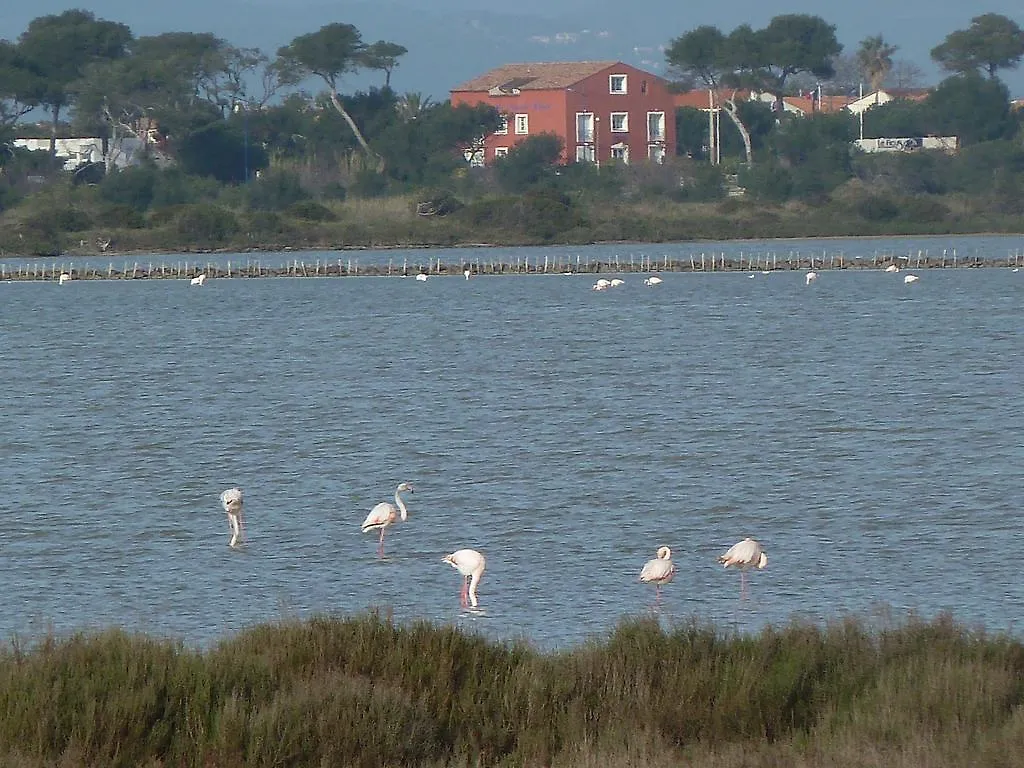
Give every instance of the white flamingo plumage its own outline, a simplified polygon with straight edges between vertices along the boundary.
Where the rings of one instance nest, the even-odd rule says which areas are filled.
[[[207,278],[206,274],[201,274],[191,279],[190,285],[203,286]]]
[[[241,488],[235,487],[226,490],[221,493],[220,498],[223,508],[227,514],[232,533],[229,545],[231,547],[236,547],[242,537],[243,509],[243,493]]]
[[[625,281],[621,279],[617,278],[612,278],[609,283],[610,287],[617,287],[623,285]]]
[[[656,602],[660,601],[660,592],[661,586],[672,581],[677,570],[671,559],[671,549],[667,546],[661,546],[657,551],[655,559],[650,560],[644,565],[639,578],[640,582],[656,584]]]
[[[891,264],[886,267],[884,271],[888,273],[896,273],[900,271],[898,266],[895,264]]]
[[[72,279],[70,274],[62,272],[59,276],[59,285],[62,285],[68,282]]]
[[[918,281],[919,277],[911,274],[904,277],[904,283],[909,284]]]
[[[408,511],[400,494],[415,492],[411,484],[404,482],[397,486],[394,497],[396,503],[384,502],[379,503],[373,507],[362,524],[361,529],[363,533],[373,530],[380,530],[378,553],[379,557],[383,557],[384,551],[384,535],[386,530],[400,518],[403,522],[407,519]]]
[[[726,568],[732,567],[740,569],[741,575],[741,600],[747,596],[746,572],[751,568],[764,569],[768,562],[768,558],[761,544],[752,538],[748,537],[729,548],[723,555],[719,556],[718,560]]]
[[[428,275],[424,273],[418,273],[415,278],[418,281],[427,281],[428,279]]]
[[[661,277],[655,276],[651,276],[644,279],[644,284],[648,286],[655,286],[661,284],[663,281]]]
[[[474,549],[462,549],[445,556],[442,561],[452,566],[464,577],[460,598],[463,607],[470,605],[475,608],[478,606],[477,587],[486,567],[486,561],[484,555]]]
[[[611,281],[607,279],[603,278],[599,278],[595,283],[592,288],[592,290],[599,291],[607,290],[611,286]]]
[[[809,285],[816,280],[817,280],[818,276],[817,272],[813,271],[808,271],[805,276],[805,284]]]

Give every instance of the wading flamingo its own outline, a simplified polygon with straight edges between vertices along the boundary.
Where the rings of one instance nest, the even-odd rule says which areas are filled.
[[[418,273],[415,278],[418,281],[427,281],[429,276],[425,273]]]
[[[464,275],[466,280],[469,280],[471,276],[471,272],[470,268],[466,267],[464,271]]]
[[[206,274],[201,274],[196,277],[192,278],[189,285],[194,285],[201,286],[205,284],[206,278]]]
[[[671,549],[667,546],[661,546],[657,551],[656,558],[648,561],[642,569],[639,580],[643,583],[654,583],[656,588],[656,605],[660,600],[660,587],[672,581],[677,570],[671,559]]]
[[[900,271],[898,266],[894,264],[891,264],[886,267],[884,271],[888,273],[896,273]]]
[[[467,603],[476,609],[478,603],[477,588],[486,566],[486,560],[480,552],[472,549],[462,549],[443,557],[443,562],[447,563],[457,570],[464,578],[460,596],[460,600],[463,607],[468,607]]]
[[[598,291],[607,290],[610,286],[612,282],[607,279],[603,278],[599,278],[595,283],[591,289]]]
[[[918,281],[919,277],[915,275],[911,274],[904,277],[904,283],[909,284]]]
[[[805,284],[809,285],[818,278],[818,274],[813,271],[808,271],[805,276]]]
[[[644,279],[644,284],[648,286],[655,286],[660,284],[663,282],[662,278],[656,276],[652,276]]]
[[[72,279],[70,274],[62,272],[59,276],[59,285],[62,285],[68,282]]]
[[[621,279],[617,278],[612,278],[609,283],[610,287],[617,287],[623,285],[625,281]]]
[[[362,524],[361,529],[363,533],[374,530],[380,530],[378,553],[379,558],[384,556],[384,536],[386,529],[392,525],[400,517],[403,522],[407,519],[407,509],[400,495],[407,492],[411,493],[415,491],[410,483],[402,482],[396,489],[394,497],[396,503],[382,502],[374,506]]]
[[[717,559],[726,567],[737,567],[741,573],[741,599],[745,599],[748,595],[746,571],[753,567],[763,569],[767,566],[768,559],[760,543],[749,537],[735,544]]]
[[[229,546],[234,548],[239,542],[242,532],[243,493],[240,488],[235,487],[226,490],[221,493],[220,498],[223,508],[227,514],[232,533]]]

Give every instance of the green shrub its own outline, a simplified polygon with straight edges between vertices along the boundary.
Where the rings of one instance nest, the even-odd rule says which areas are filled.
[[[307,221],[316,222],[336,221],[338,217],[332,210],[321,204],[311,200],[306,200],[293,203],[286,208],[285,213],[289,216]]]
[[[239,230],[238,221],[232,212],[218,206],[202,205],[185,205],[178,209],[173,220],[174,229],[180,235],[195,243],[212,243],[223,242]]]

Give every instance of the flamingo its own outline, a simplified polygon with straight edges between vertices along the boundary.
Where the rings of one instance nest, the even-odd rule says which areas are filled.
[[[62,285],[68,282],[72,279],[70,274],[62,272],[59,276],[59,285]]]
[[[415,278],[418,281],[427,281],[428,279],[428,275],[424,273],[418,273]]]
[[[592,288],[592,290],[600,291],[608,289],[612,282],[604,278],[599,278],[595,283]]]
[[[805,276],[805,284],[809,285],[818,278],[818,274],[813,271],[808,271]]]
[[[243,492],[240,488],[234,487],[221,492],[220,499],[223,507],[228,516],[229,523],[232,531],[232,535],[229,544],[230,547],[235,547],[238,543],[242,535]]]
[[[909,284],[918,281],[919,277],[911,274],[904,277],[904,283]]]
[[[407,519],[407,509],[400,494],[414,492],[413,485],[403,482],[397,486],[394,497],[396,503],[382,502],[373,507],[362,524],[361,529],[363,533],[373,530],[380,530],[378,557],[384,557],[384,536],[386,529],[396,522],[399,516],[403,522]]]
[[[660,600],[660,587],[672,581],[676,572],[675,564],[671,560],[671,549],[667,546],[661,546],[657,551],[655,559],[650,560],[644,565],[639,578],[640,582],[656,584],[656,605]]]
[[[206,274],[201,274],[191,279],[190,285],[195,285],[200,286],[204,285],[206,278]]]
[[[470,268],[466,267],[464,271],[464,275],[466,280],[469,280],[471,276],[471,272]]]
[[[618,278],[614,278],[609,282],[610,287],[617,287],[623,285],[625,281]]]
[[[467,607],[467,601],[474,608],[478,606],[477,588],[486,566],[485,557],[478,551],[471,549],[462,549],[445,556],[442,561],[450,565],[457,570],[464,578],[460,596],[460,600],[463,607]]]
[[[896,273],[900,271],[898,266],[894,264],[891,264],[886,267],[884,271],[888,273]]]
[[[729,548],[723,555],[719,556],[718,560],[725,568],[732,567],[740,568],[741,576],[741,599],[748,597],[746,571],[751,568],[764,569],[769,561],[760,543],[748,537]]]
[[[655,286],[660,284],[663,282],[662,278],[656,276],[652,276],[644,279],[644,284],[648,286]]]

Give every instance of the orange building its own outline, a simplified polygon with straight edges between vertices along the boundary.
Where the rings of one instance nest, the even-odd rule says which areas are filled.
[[[468,152],[468,157],[474,165],[488,165],[529,136],[544,133],[556,134],[564,143],[563,160],[601,164],[611,161],[629,163],[648,161],[661,162],[675,151],[675,126],[673,97],[664,79],[619,61],[509,64],[492,70],[452,89],[452,106],[486,104],[496,107],[504,118],[504,125]]]

